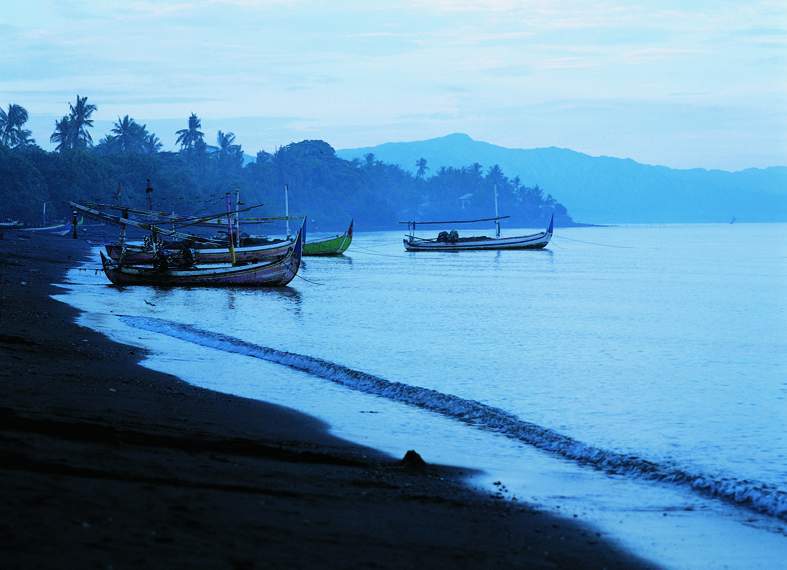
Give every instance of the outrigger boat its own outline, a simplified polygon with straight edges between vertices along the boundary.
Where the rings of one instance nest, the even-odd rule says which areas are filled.
[[[542,249],[548,245],[553,234],[554,220],[554,215],[551,216],[549,224],[545,231],[522,236],[506,237],[501,237],[500,221],[510,216],[498,216],[497,190],[495,186],[495,217],[472,220],[434,221],[411,221],[399,222],[408,226],[408,232],[403,241],[405,249],[410,252],[427,251],[457,251],[480,250],[509,250]],[[437,238],[421,238],[415,236],[416,225],[443,225],[473,223],[494,221],[496,226],[496,237],[480,236],[460,237],[456,231],[446,232],[440,232]]]
[[[235,257],[237,262],[247,262],[254,263],[285,255],[294,244],[294,238],[280,240],[258,245],[246,245],[234,248]],[[111,260],[133,265],[153,263],[154,255],[151,249],[146,248],[144,244],[140,243],[114,244],[107,244],[105,248],[108,256]],[[196,262],[200,264],[219,263],[231,263],[232,254],[227,248],[204,243],[206,244],[192,244],[191,248]],[[165,243],[163,247],[169,254],[176,254],[184,248],[190,247],[186,241]]]
[[[342,255],[349,247],[352,241],[353,235],[353,220],[351,220],[348,229],[343,233],[332,237],[304,243],[303,256],[335,256]],[[285,220],[287,227],[287,235],[290,236],[289,227],[289,222],[290,218],[289,211],[288,184],[284,186],[285,209],[285,216],[277,219]],[[253,238],[248,242],[253,243]]]
[[[294,278],[299,269],[303,248],[302,229],[286,255],[277,260],[270,260],[258,263],[198,266],[179,268],[163,268],[159,267],[127,265],[114,262],[101,253],[102,267],[108,279],[116,285],[195,286],[285,286]]]
[[[440,236],[431,239],[416,237],[414,233],[417,225],[436,224],[440,225],[489,221],[495,221],[499,224],[499,220],[509,218],[505,216],[477,220],[400,222],[408,224],[410,232],[403,240],[405,249],[410,252],[427,251],[456,251],[479,250],[508,250],[541,249],[547,246],[553,234],[553,218],[551,218],[548,226],[545,231],[523,236],[507,237],[491,237],[485,236],[459,237],[453,232],[441,232]]]
[[[71,201],[72,207],[96,218],[123,226],[129,226],[151,231],[155,228],[156,233],[171,237],[168,241],[162,243],[159,247],[168,255],[177,257],[187,248],[197,264],[240,262],[255,263],[284,256],[294,244],[294,238],[279,240],[268,240],[264,243],[256,244],[242,244],[233,248],[233,253],[227,247],[219,244],[227,240],[214,240],[159,227],[149,221],[132,220],[126,217],[133,209],[99,204],[94,206],[123,210],[123,214],[119,216],[112,215]],[[108,244],[105,247],[108,258],[112,261],[130,265],[141,265],[153,263],[156,255],[152,248],[147,246],[142,242],[126,242],[122,236],[118,243]],[[218,218],[219,213],[205,216],[178,218],[171,217],[158,220],[156,223],[166,223],[176,227],[182,227],[206,224],[210,220]],[[161,214],[142,210],[133,210],[139,214]]]
[[[303,256],[331,256],[342,255],[349,247],[352,241],[353,235],[353,221],[351,221],[347,231],[342,234],[326,239],[305,243]]]

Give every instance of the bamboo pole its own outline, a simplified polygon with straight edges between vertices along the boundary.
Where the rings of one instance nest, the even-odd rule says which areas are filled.
[[[289,216],[288,193],[288,186],[289,185],[285,184],[285,210],[286,224],[286,228],[287,238],[290,238],[291,236],[289,221]]]
[[[233,233],[232,210],[231,201],[231,197],[229,192],[226,193],[227,216],[228,238],[229,248],[229,252],[231,257],[232,265],[236,265],[236,256],[234,244]]]

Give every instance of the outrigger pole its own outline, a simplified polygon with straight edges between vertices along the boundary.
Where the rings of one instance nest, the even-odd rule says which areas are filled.
[[[495,183],[494,188],[495,209],[495,213],[496,221],[495,219],[496,231],[496,238],[500,238],[501,233],[500,224],[499,210],[498,201],[498,193],[497,186]]]
[[[240,191],[237,189],[235,193],[236,197],[235,216],[236,238],[236,247],[241,247],[240,238],[240,219],[239,214],[240,210],[239,210],[241,202],[240,201]]]
[[[232,215],[231,196],[229,192],[226,193],[227,217],[228,233],[229,251],[231,258],[233,267],[236,263],[236,256],[234,244]]]
[[[288,186],[289,185],[285,184],[285,211],[286,227],[287,237],[289,238],[291,234],[290,230],[289,221],[289,216],[288,193]]]
[[[398,223],[403,224],[413,225],[418,224],[451,224],[472,223],[490,221],[501,220],[510,218],[510,216],[499,216],[495,217],[470,220],[451,220],[429,221],[401,221]]]

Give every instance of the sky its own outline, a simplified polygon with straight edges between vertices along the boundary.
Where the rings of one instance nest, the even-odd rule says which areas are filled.
[[[101,136],[118,117],[128,114],[156,132],[168,148],[174,148],[174,131],[184,127],[191,111],[200,116],[211,141],[217,129],[234,132],[248,154],[305,139],[324,139],[338,149],[431,138],[458,131],[503,146],[522,148],[554,146],[682,168],[698,167],[728,169],[787,165],[787,2],[768,0],[734,1],[512,0],[334,0],[330,2],[303,0],[3,0],[0,12],[0,106],[17,103],[28,109],[35,138],[46,148],[55,118],[63,115],[78,92],[97,105],[96,135]]]

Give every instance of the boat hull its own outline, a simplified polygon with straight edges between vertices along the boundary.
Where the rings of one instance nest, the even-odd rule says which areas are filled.
[[[243,246],[235,249],[236,262],[254,263],[284,256],[293,245],[293,239],[280,242],[262,245]],[[202,248],[193,248],[196,264],[231,263],[232,259],[228,248]],[[149,264],[153,262],[153,254],[140,246],[130,245],[126,249],[123,259],[123,264]],[[120,261],[123,247],[119,244],[110,244],[106,246],[107,255],[111,260],[116,262]],[[177,255],[178,249],[166,250]]]
[[[178,286],[198,286],[221,287],[225,286],[244,287],[278,287],[287,285],[296,275],[300,266],[303,244],[300,231],[295,243],[284,257],[278,260],[223,267],[213,266],[197,266],[185,269],[170,269],[161,271],[149,266],[120,265],[101,253],[102,266],[107,277],[113,284],[122,286],[135,285]]]
[[[352,241],[353,233],[353,223],[351,222],[347,231],[343,234],[328,239],[311,242],[304,244],[303,256],[331,256],[342,255],[349,247]]]
[[[430,240],[408,237],[403,240],[405,249],[412,252],[429,251],[467,251],[490,250],[525,250],[542,249],[547,246],[552,236],[552,232],[546,231],[531,235],[501,238],[469,239],[457,242],[439,242],[435,240]]]

